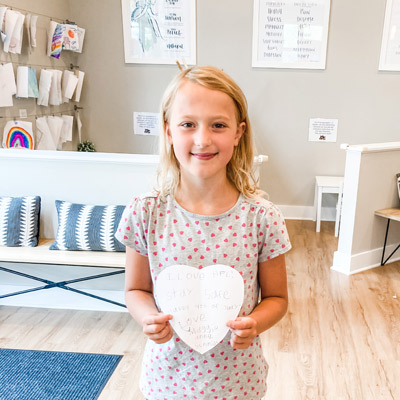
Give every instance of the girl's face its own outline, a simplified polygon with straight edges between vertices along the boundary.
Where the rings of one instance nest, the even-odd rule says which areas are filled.
[[[236,117],[236,110],[233,100],[225,93],[215,90],[211,90],[200,85],[187,80],[182,83],[177,92],[170,111],[170,121],[164,125],[169,142],[173,147],[175,155],[180,163],[182,178],[199,178],[206,179],[216,177],[226,176],[226,167],[232,156],[234,148],[238,143],[246,127],[244,122],[238,124]]]

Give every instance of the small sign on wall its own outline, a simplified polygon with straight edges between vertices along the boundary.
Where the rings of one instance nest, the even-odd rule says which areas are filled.
[[[139,112],[134,112],[133,115],[134,124],[133,122],[134,130],[134,134],[141,135],[150,135],[159,136],[159,121],[160,115],[159,113]]]
[[[315,118],[310,120],[309,127],[309,141],[332,142],[337,142],[337,137],[338,119],[329,119]]]

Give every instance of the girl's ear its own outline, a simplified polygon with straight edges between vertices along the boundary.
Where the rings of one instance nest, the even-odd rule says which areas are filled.
[[[166,123],[165,121],[164,126],[164,133],[166,134],[168,141],[168,142],[171,146],[173,143],[171,134],[170,129],[167,121]]]
[[[239,145],[240,139],[245,132],[247,127],[245,122],[243,122],[238,125],[237,130],[235,137],[235,141],[234,145],[237,146]]]

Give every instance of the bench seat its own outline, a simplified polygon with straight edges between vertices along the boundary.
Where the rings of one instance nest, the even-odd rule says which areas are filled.
[[[0,246],[0,261],[26,263],[54,264],[104,267],[125,268],[125,252],[87,251],[73,251],[49,250],[50,245],[54,242],[54,239],[40,239],[37,247],[6,247]]]

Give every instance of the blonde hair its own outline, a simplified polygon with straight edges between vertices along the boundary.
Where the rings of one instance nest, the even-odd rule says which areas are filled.
[[[157,175],[158,191],[161,196],[169,194],[174,194],[180,182],[180,165],[174,153],[173,147],[169,142],[165,130],[165,126],[169,123],[171,110],[176,94],[179,89],[182,82],[186,80],[195,83],[212,90],[218,90],[228,95],[234,102],[236,113],[237,124],[244,122],[246,127],[238,145],[234,147],[233,155],[227,166],[227,178],[241,194],[249,198],[254,198],[262,194],[257,181],[254,177],[253,172],[253,157],[254,155],[252,133],[250,121],[248,116],[247,103],[245,96],[242,91],[229,75],[221,70],[211,66],[195,66],[190,68],[182,70],[171,82],[166,89],[161,104],[161,122],[162,126],[160,138],[160,162]]]

